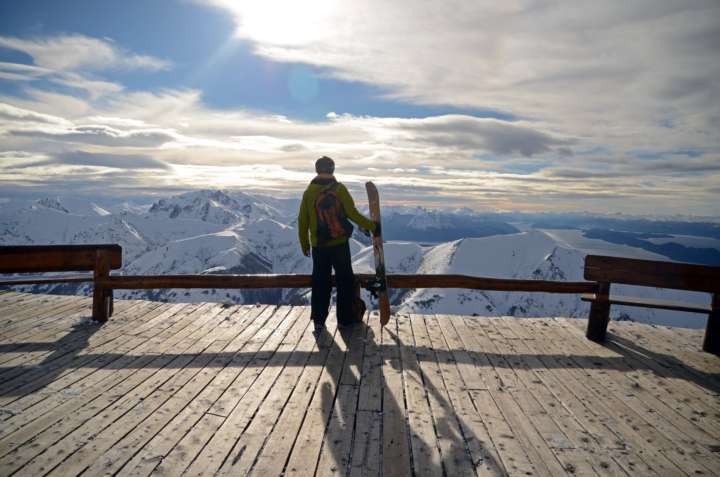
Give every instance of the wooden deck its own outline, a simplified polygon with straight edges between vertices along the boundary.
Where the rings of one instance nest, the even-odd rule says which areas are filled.
[[[720,358],[699,352],[703,332],[611,322],[608,343],[602,346],[584,339],[585,320],[496,318],[414,315],[395,318],[381,331],[376,314],[351,330],[337,331],[331,318],[327,334],[314,338],[306,307],[192,305],[116,300],[114,316],[103,326],[90,323],[91,303],[87,298],[1,293],[0,304],[0,475],[246,475],[451,475],[720,475]]]

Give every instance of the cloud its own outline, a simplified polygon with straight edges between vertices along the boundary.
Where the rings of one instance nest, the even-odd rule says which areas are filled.
[[[314,160],[322,154],[336,158],[338,178],[360,193],[365,180],[373,180],[380,186],[387,204],[459,205],[504,210],[586,210],[603,212],[622,210],[638,212],[647,211],[647,198],[652,196],[653,210],[679,214],[690,208],[705,215],[720,214],[709,190],[720,181],[715,166],[719,156],[707,148],[677,146],[671,149],[642,148],[650,154],[657,152],[658,160],[640,160],[622,149],[602,148],[583,137],[568,136],[539,121],[490,119],[463,114],[410,118],[359,116],[335,114],[322,121],[307,121],[244,110],[213,109],[203,104],[201,93],[193,90],[168,90],[157,92],[119,91],[98,102],[36,91],[28,98],[1,98],[9,106],[0,117],[1,151],[20,151],[29,155],[0,157],[0,181],[8,187],[22,188],[73,184],[77,191],[113,193],[220,187],[270,192],[279,197],[298,196],[313,175]],[[683,164],[710,165],[705,173],[681,173]],[[153,168],[163,174],[142,173]],[[656,169],[645,168],[645,164],[657,164]],[[687,155],[690,150],[704,153]]]
[[[163,162],[147,155],[129,154],[120,154],[94,153],[82,151],[71,151],[58,154],[54,158],[53,162],[64,164],[73,165],[96,166],[120,169],[169,169],[169,166]]]
[[[146,55],[135,54],[121,48],[108,41],[81,35],[62,35],[52,37],[24,39],[14,37],[0,36],[0,47],[6,48],[22,52],[32,57],[36,66],[56,71],[100,70],[115,69],[139,69],[152,71],[165,70],[172,66],[169,61]]]
[[[20,155],[14,152],[7,154],[0,154],[0,160],[11,158],[12,162],[3,161],[2,166],[5,170],[14,169],[45,168],[49,166],[61,165],[80,166],[87,166],[128,170],[143,169],[161,169],[166,170],[171,169],[169,165],[148,155],[136,154],[119,154],[79,151],[79,150],[59,153],[49,157],[43,157]]]
[[[486,151],[494,154],[507,156],[519,154],[526,157],[549,152],[553,146],[566,144],[570,141],[560,139],[527,125],[514,124],[510,122],[487,118],[477,118],[469,116],[438,116],[420,121],[409,121],[400,128],[420,133],[419,140],[443,146],[454,147],[464,147]],[[567,155],[569,150],[567,147],[562,147],[562,154]]]
[[[238,2],[230,0],[208,0],[203,3],[229,11],[237,23],[236,35],[252,43],[257,54],[275,61],[303,63],[317,66],[334,78],[362,82],[385,88],[387,97],[423,104],[445,105],[495,110],[538,122],[565,137],[585,137],[597,143],[628,148],[644,145],[669,148],[680,142],[720,145],[720,137],[712,120],[720,115],[720,64],[717,60],[720,6],[716,0],[681,2],[669,0],[639,0],[631,2],[497,2],[416,0],[343,2],[304,2],[286,23],[276,15],[290,2],[271,0],[260,2]],[[671,132],[659,125],[664,121],[676,124]],[[502,151],[504,142],[495,146]]]
[[[73,73],[64,73],[50,79],[54,83],[68,87],[83,90],[89,93],[91,99],[95,99],[104,96],[122,91],[124,87],[118,83],[90,78],[84,75]]]
[[[19,81],[29,81],[37,79],[52,73],[52,70],[50,70],[36,66],[17,63],[0,62],[0,78],[8,80]]]
[[[25,137],[49,139],[55,141],[64,141],[72,143],[81,143],[107,146],[142,147],[156,147],[178,139],[178,136],[169,130],[157,129],[146,129],[123,131],[108,126],[98,125],[84,125],[59,130],[17,129],[8,131],[10,135]]]
[[[71,122],[59,117],[19,108],[9,104],[4,103],[0,103],[0,120],[10,120],[16,122],[31,122],[47,124],[62,125],[69,125]]]

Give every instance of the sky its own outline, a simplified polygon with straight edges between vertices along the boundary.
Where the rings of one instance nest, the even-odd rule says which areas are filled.
[[[720,217],[720,3],[715,0],[552,1],[316,0],[308,2],[269,0],[46,1],[0,2],[0,198],[69,195],[136,197],[166,195],[203,187],[265,192],[284,197],[299,195],[313,176],[313,162],[323,154],[335,158],[337,178],[359,194],[365,181],[373,179],[386,203],[475,208],[479,210],[562,211],[662,216],[681,215]]]

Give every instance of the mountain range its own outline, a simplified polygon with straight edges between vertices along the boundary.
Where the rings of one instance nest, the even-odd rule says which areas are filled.
[[[123,248],[123,274],[224,274],[311,273],[311,262],[299,250],[296,226],[297,201],[223,190],[200,190],[158,199],[151,203],[116,201],[105,203],[62,197],[48,197],[29,202],[0,205],[0,245],[79,243],[119,243]],[[540,229],[526,228],[467,210],[432,210],[419,207],[383,207],[383,228],[387,238],[386,249],[388,273],[435,274],[460,274],[505,278],[581,281],[585,251]],[[494,316],[506,315],[522,317],[543,316],[587,317],[588,307],[577,295],[497,292],[453,289],[391,290],[392,305],[398,313],[436,313]],[[309,290],[286,289],[268,290],[169,290],[116,290],[116,297],[188,302],[211,301],[242,303],[254,302],[300,304],[308,303]],[[705,317],[701,315],[614,306],[613,318],[679,326],[703,327]],[[612,290],[621,294],[708,303],[707,294],[646,288],[618,286]],[[357,232],[350,241],[356,273],[372,273],[374,269],[372,250],[366,237]],[[62,284],[18,287],[25,292],[90,294],[91,285]],[[623,245],[623,253],[645,258],[649,252]]]

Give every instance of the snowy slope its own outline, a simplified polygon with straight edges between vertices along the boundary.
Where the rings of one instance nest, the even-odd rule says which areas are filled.
[[[201,190],[159,199],[151,203],[124,201],[89,201],[60,197],[0,205],[0,244],[119,243],[123,248],[124,265],[121,274],[145,274],[311,273],[312,261],[300,253],[295,225],[297,202],[236,192]],[[581,281],[586,249],[572,246],[566,235],[532,230],[525,232],[463,239],[427,246],[408,241],[390,241],[384,246],[388,273],[457,274],[504,278]],[[449,289],[391,290],[391,302],[397,311],[409,313],[457,313],[470,315],[555,316],[587,317],[588,306],[576,295],[492,292]],[[177,301],[214,301],[284,303],[308,303],[308,290],[118,290],[115,296]],[[705,316],[666,311],[614,306],[612,317],[654,323],[698,327],[704,326]],[[421,208],[396,208],[385,220],[400,212],[417,230],[441,230],[447,223],[449,214],[436,214]],[[612,292],[621,294],[708,303],[709,295],[649,288],[614,286]],[[364,244],[352,238],[353,267],[357,273],[374,273],[374,258],[366,237],[356,235]],[[22,288],[41,292],[90,293],[90,286],[55,285]],[[622,254],[646,256],[648,252],[623,246]],[[473,216],[469,211],[454,211],[453,216],[459,221],[463,215]],[[593,248],[606,244],[594,239]]]
[[[583,281],[584,252],[563,247],[548,235],[540,231],[534,230],[517,234],[462,240],[441,244],[431,248],[425,253],[416,273],[460,274],[498,278],[535,279],[565,281]],[[581,301],[578,295],[467,290],[457,289],[417,289],[407,294],[397,306],[398,312],[417,313],[440,313],[494,316],[531,316],[535,317],[552,316],[587,317],[589,305]],[[613,319],[632,319],[637,321],[678,326],[702,327],[706,318],[702,315],[632,307],[612,306]],[[710,295],[676,290],[623,286],[613,286],[613,293],[646,297],[707,303]],[[388,254],[393,255],[393,250],[389,247]]]

